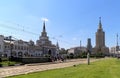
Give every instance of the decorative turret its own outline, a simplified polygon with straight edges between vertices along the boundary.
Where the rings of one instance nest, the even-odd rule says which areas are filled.
[[[37,40],[37,45],[41,46],[42,45],[51,45],[51,41],[49,41],[49,37],[47,35],[45,24],[45,20],[43,23],[43,29],[41,33],[41,37],[40,35],[39,40]]]
[[[58,41],[56,45],[56,51],[58,55],[59,53],[59,47],[60,49]]]
[[[57,41],[56,48],[59,49],[59,43]]]
[[[43,28],[42,35],[43,37],[47,37],[47,34],[45,26],[45,20],[43,23]]]

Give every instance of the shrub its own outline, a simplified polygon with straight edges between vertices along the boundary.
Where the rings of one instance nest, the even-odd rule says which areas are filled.
[[[0,64],[0,67],[2,67],[2,64]]]

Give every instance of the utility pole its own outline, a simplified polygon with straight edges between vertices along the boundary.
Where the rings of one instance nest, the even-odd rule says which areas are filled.
[[[9,36],[10,44],[10,58],[12,58],[12,54],[13,44],[11,43],[12,39],[12,36]]]
[[[119,57],[119,49],[118,38],[118,34],[115,36],[117,36],[116,43],[116,49],[117,57]]]
[[[11,58],[12,53],[11,52],[12,51],[11,48],[11,40],[12,36],[9,36],[8,39],[10,41],[9,45],[10,47],[10,53],[8,65],[10,64]]]
[[[81,47],[81,39],[80,42],[80,52],[82,52]]]
[[[87,58],[88,66],[90,63],[90,55],[92,51],[91,39],[89,38],[88,37],[87,44]]]

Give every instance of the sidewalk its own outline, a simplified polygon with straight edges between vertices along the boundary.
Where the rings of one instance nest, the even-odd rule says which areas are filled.
[[[6,67],[0,68],[0,78],[10,76],[22,74],[25,74],[33,72],[41,71],[53,69],[62,68],[71,66],[79,64],[87,63],[87,60],[85,59],[74,59],[70,60],[66,60],[66,62],[56,62],[42,63],[31,64],[27,64],[22,66],[18,66]],[[99,60],[100,59],[91,59],[91,63],[92,62]]]

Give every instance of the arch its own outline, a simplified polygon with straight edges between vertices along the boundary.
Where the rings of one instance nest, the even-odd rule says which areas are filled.
[[[22,52],[18,52],[18,57],[22,57],[23,55],[23,53]]]
[[[6,54],[5,52],[4,57],[8,57],[7,52]]]
[[[28,52],[26,52],[25,51],[24,56],[29,56]]]
[[[13,57],[16,57],[16,51],[13,51],[12,54]]]
[[[51,57],[52,53],[52,52],[49,48],[48,53]]]

